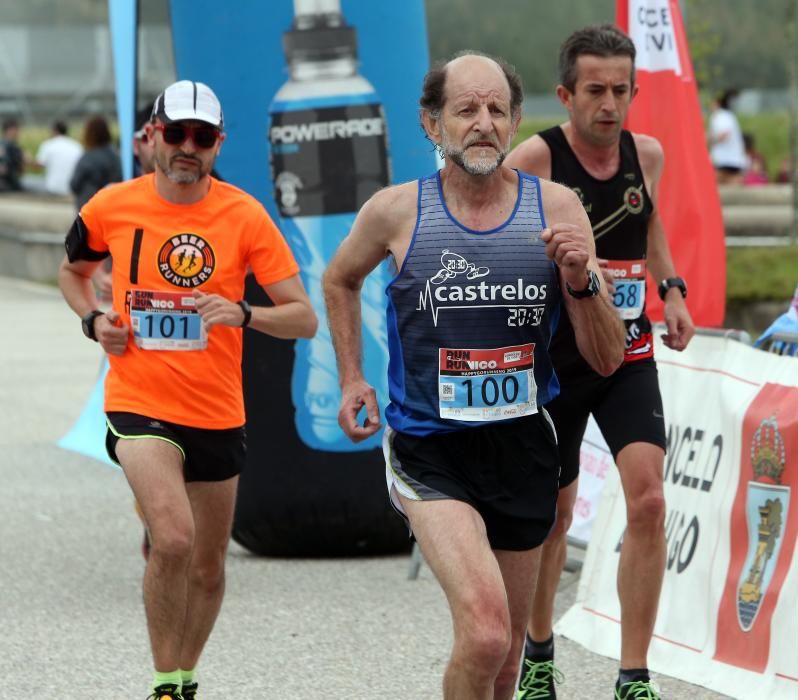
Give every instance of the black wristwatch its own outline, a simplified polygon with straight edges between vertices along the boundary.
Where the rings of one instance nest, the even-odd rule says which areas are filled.
[[[593,270],[587,269],[588,282],[587,286],[584,290],[575,291],[566,281],[566,290],[571,296],[577,299],[587,298],[597,296],[600,290],[600,282],[596,273]]]
[[[675,287],[679,288],[682,298],[686,298],[687,294],[687,287],[685,281],[680,277],[672,277],[663,280],[658,286],[658,294],[661,300],[664,300],[667,293],[671,288]]]
[[[98,316],[104,315],[104,312],[94,309],[81,318],[81,324],[82,330],[85,336],[93,341],[98,342],[95,332],[95,321]]]
[[[237,302],[240,307],[244,313],[244,318],[241,324],[242,328],[248,326],[251,320],[252,315],[252,311],[251,307],[247,301],[243,299]]]

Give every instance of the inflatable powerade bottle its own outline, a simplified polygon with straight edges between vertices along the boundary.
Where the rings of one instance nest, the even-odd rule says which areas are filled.
[[[337,423],[340,394],[335,358],[324,307],[321,279],[324,269],[349,231],[359,209],[370,196],[390,182],[385,123],[382,106],[370,83],[358,73],[355,29],[347,25],[340,11],[340,0],[294,0],[295,18],[291,29],[283,37],[290,78],[276,93],[270,109],[269,142],[275,201],[279,210],[282,229],[300,265],[300,274],[320,321],[316,338],[296,341],[291,391],[297,432],[304,443],[317,450],[334,451],[368,450],[380,445],[380,433],[355,446],[344,434]],[[363,324],[363,357],[365,379],[376,389],[381,407],[387,404],[387,339],[384,308],[388,271],[384,265],[367,278],[361,293]]]

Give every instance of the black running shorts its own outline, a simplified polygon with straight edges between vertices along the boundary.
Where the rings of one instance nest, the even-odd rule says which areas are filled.
[[[581,444],[590,412],[592,413],[614,458],[626,446],[635,442],[650,443],[666,449],[666,439],[662,402],[655,360],[650,358],[623,365],[609,377],[602,377],[594,373],[561,379],[560,395],[546,405],[557,429],[562,472],[560,479],[560,489],[571,484],[578,476]]]
[[[244,427],[220,430],[193,428],[133,413],[119,412],[107,412],[106,449],[111,460],[119,464],[115,449],[119,440],[149,438],[160,439],[172,444],[179,449],[183,456],[185,481],[222,481],[238,475],[244,468],[246,449],[246,435]]]
[[[515,420],[418,437],[386,429],[383,442],[389,491],[393,505],[404,515],[400,502],[393,492],[394,488],[405,497],[416,500],[454,499],[466,502],[475,508],[484,520],[490,545],[494,549],[521,551],[536,547],[546,539],[555,519],[559,470],[556,433],[546,411],[541,409],[539,413]]]

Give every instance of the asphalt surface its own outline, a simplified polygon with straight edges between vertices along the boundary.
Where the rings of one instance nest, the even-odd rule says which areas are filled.
[[[101,359],[99,347],[82,337],[78,321],[54,289],[0,277],[0,408],[0,509],[2,566],[0,570],[0,699],[55,698],[62,700],[144,700],[152,673],[140,591],[143,564],[139,550],[141,531],[122,473],[89,458],[60,449],[55,444],[76,419],[94,384]],[[198,669],[202,700],[245,697],[260,700],[427,700],[441,697],[440,684],[451,641],[451,628],[445,598],[425,565],[416,580],[408,580],[409,556],[334,560],[267,559],[254,557],[233,543],[228,559],[227,594],[222,612]],[[618,662],[592,653],[567,639],[557,638],[557,662],[567,676],[558,697],[610,700]],[[665,699],[711,700],[725,696],[663,676],[655,676]],[[565,573],[557,603],[560,615],[575,599],[578,575]]]

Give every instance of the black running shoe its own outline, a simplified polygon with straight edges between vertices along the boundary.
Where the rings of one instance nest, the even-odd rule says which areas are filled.
[[[182,687],[182,696],[183,700],[196,700],[197,696],[198,682],[187,683],[189,684],[184,683]]]
[[[523,665],[516,696],[516,700],[556,700],[555,682],[559,684],[565,679],[562,673],[554,664],[553,660],[541,661],[534,661],[530,659],[524,658]]]
[[[662,700],[657,687],[652,681],[636,681],[625,683],[615,689],[614,700]]]
[[[184,700],[176,684],[162,684],[156,687],[155,687],[152,694],[148,696],[146,700]]]

